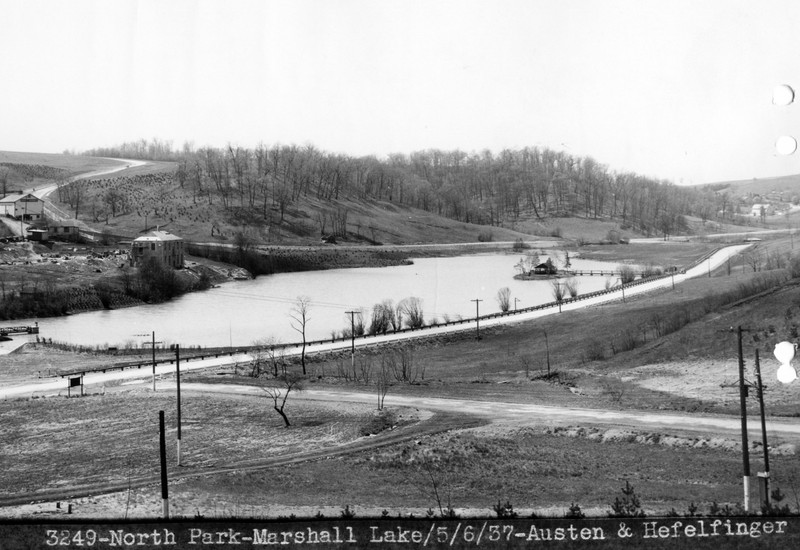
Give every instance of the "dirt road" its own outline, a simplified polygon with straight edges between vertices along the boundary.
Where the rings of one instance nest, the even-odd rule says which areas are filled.
[[[684,414],[634,410],[609,410],[489,401],[427,397],[414,397],[394,395],[390,392],[385,399],[385,407],[410,407],[438,412],[476,416],[490,422],[518,426],[540,426],[587,425],[622,429],[626,428],[639,431],[678,432],[688,432],[716,437],[724,436],[734,438],[741,434],[741,421],[736,417],[690,413]],[[307,390],[292,396],[292,399],[369,404],[376,403],[377,394],[339,390]],[[182,383],[181,391],[246,395],[259,395],[263,392],[258,387],[223,384],[206,384]],[[785,440],[800,441],[800,423],[796,420],[771,420],[767,422],[768,432]],[[755,437],[760,437],[760,427],[757,422],[750,422],[747,429]],[[174,390],[174,383],[165,383],[160,386]]]

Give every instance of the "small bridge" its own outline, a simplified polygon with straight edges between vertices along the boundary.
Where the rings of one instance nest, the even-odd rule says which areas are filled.
[[[566,270],[563,272],[576,276],[606,276],[619,277],[620,275],[620,271],[590,270]]]
[[[39,330],[38,323],[33,326],[26,326],[4,327],[0,327],[0,337],[5,337],[12,334],[38,334]]]

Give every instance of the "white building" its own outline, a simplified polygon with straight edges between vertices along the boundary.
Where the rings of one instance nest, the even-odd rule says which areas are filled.
[[[165,265],[178,269],[183,267],[184,259],[184,242],[182,238],[164,231],[152,231],[146,235],[136,238],[131,244],[130,258],[132,267],[137,267],[148,258],[156,258]]]
[[[44,216],[44,201],[41,199],[31,194],[13,194],[0,199],[0,214],[22,220],[27,222],[41,220]]]

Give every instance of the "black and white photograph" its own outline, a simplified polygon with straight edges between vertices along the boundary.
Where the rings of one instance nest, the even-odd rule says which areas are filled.
[[[795,365],[800,329],[800,6],[793,0],[195,0],[0,0],[0,549],[64,547],[347,547],[794,548],[800,545],[800,388]]]

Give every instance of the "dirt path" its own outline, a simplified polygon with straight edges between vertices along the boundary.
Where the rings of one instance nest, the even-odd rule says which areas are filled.
[[[384,400],[387,407],[409,407],[454,414],[471,415],[498,424],[519,426],[588,425],[648,431],[690,432],[710,436],[738,437],[741,433],[741,422],[739,418],[695,413],[682,414],[635,410],[608,410],[490,401],[445,398],[400,396],[389,393]],[[377,395],[360,392],[324,390],[307,390],[291,397],[295,399],[369,404],[376,403]],[[232,393],[242,395],[259,394],[259,387],[222,384],[203,384],[189,383],[181,385],[182,391],[190,391],[220,393]],[[800,420],[777,420],[771,419],[767,421],[767,430],[774,436],[793,441],[800,441]],[[760,426],[752,419],[747,426],[752,437],[760,437]],[[162,384],[174,390],[174,384]]]

